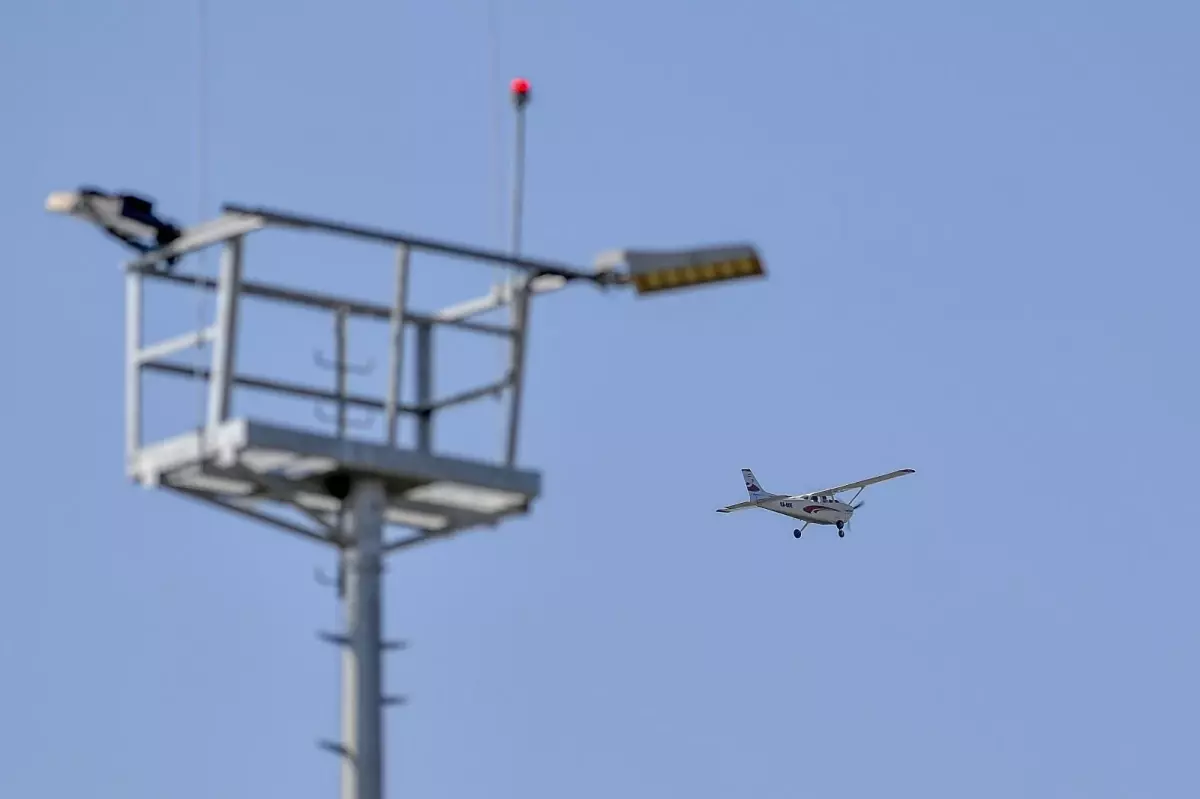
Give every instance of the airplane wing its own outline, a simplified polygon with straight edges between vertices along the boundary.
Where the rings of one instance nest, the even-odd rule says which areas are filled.
[[[806,495],[826,495],[830,496],[852,490],[866,487],[881,482],[916,472],[912,469],[902,469],[863,480],[817,491],[806,492]]]
[[[734,511],[756,507],[758,507],[757,502],[747,501],[717,509],[717,512],[726,513],[734,512]]]

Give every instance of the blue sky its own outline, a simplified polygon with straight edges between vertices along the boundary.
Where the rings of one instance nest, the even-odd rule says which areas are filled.
[[[3,395],[7,494],[6,645],[0,666],[0,796],[335,796],[339,768],[313,741],[337,735],[338,655],[314,636],[337,623],[333,593],[312,579],[332,553],[125,481],[122,469],[122,251],[90,229],[40,210],[47,191],[87,184],[143,191],[188,224],[226,201],[262,204],[488,245],[503,245],[506,80],[519,73],[532,80],[526,245],[531,253],[585,263],[600,249],[752,239],[763,249],[770,280],[652,300],[572,288],[535,306],[522,463],[543,470],[545,493],[531,517],[391,560],[385,614],[389,633],[413,645],[388,661],[387,687],[412,699],[387,720],[388,787],[391,796],[740,796],[1105,797],[1194,795],[1200,649],[1194,623],[1196,401],[1194,356],[1200,118],[1194,100],[1200,11],[1185,2],[904,3],[518,2],[475,3],[210,3],[208,170],[198,170],[195,4],[57,1],[0,11],[1,166],[9,286],[1,322],[11,386]],[[909,465],[919,474],[873,489],[845,540],[824,529],[794,541],[788,520],[762,512],[720,516],[712,509],[744,498],[744,465],[771,490],[797,492]],[[251,241],[250,273],[358,294],[386,291],[388,253],[280,235]],[[319,381],[311,350],[331,347],[327,320],[265,313],[247,320],[243,367]],[[500,349],[445,338],[439,388],[450,391],[499,372]],[[498,409],[451,415],[437,431],[446,451],[499,453]],[[156,380],[147,427],[163,436],[195,423],[196,389]],[[430,261],[414,285],[425,307],[471,297],[484,275]],[[182,333],[210,305],[180,291],[155,300],[154,334]],[[310,406],[238,399],[238,410],[316,425]],[[351,354],[383,363],[383,329],[354,329]]]

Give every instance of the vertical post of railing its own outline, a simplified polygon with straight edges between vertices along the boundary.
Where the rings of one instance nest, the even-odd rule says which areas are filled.
[[[433,410],[427,406],[433,401],[433,325],[426,320],[416,324],[416,354],[417,358],[416,391],[416,404],[421,407],[417,414],[417,450],[426,453],[432,452],[432,432]]]
[[[410,251],[408,245],[400,245],[397,249],[394,301],[390,321],[390,353],[389,380],[386,411],[387,442],[389,446],[396,446],[398,438],[398,410],[402,400],[401,388],[404,363],[404,338]]]
[[[210,430],[229,419],[235,364],[237,323],[243,255],[243,236],[237,236],[227,241],[222,255],[217,292],[217,317],[214,334],[212,364],[210,376],[207,423]]]
[[[516,466],[522,407],[525,358],[531,296],[530,291],[531,281],[527,276],[519,280],[513,290],[512,300],[514,311],[513,315],[510,364],[508,375],[510,382],[509,414],[506,446],[505,463],[510,469]]]
[[[125,414],[126,462],[127,468],[132,467],[134,458],[141,447],[142,437],[141,391],[142,385],[141,357],[143,300],[143,277],[140,271],[130,268],[126,273],[126,331],[125,338],[126,360],[125,385]]]

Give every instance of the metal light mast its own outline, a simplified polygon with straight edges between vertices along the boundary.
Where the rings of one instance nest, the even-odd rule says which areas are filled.
[[[160,488],[337,549],[342,562],[340,588],[345,630],[322,636],[343,648],[341,742],[322,744],[342,757],[341,799],[384,798],[383,707],[398,700],[385,696],[381,653],[400,644],[383,642],[382,569],[387,555],[460,532],[496,527],[503,520],[528,513],[540,493],[541,474],[515,465],[531,299],[577,281],[604,289],[632,286],[640,294],[765,274],[758,253],[749,245],[676,251],[615,251],[600,255],[591,269],[521,256],[525,116],[530,90],[528,80],[518,79],[511,84],[517,127],[510,252],[504,253],[397,232],[261,208],[226,204],[217,218],[183,229],[157,216],[149,199],[88,188],[50,194],[46,209],[88,221],[140,252],[124,266],[126,289],[126,470],[142,486]],[[391,251],[394,288],[390,305],[247,279],[246,238],[267,232],[301,232],[376,244]],[[246,373],[238,368],[239,324],[251,300],[332,313],[335,325],[337,382],[333,390]],[[487,295],[433,313],[413,309],[407,292],[413,256],[424,252],[504,269],[508,277]],[[434,393],[434,338],[443,326],[508,340],[512,357],[503,375],[464,392],[438,397]],[[490,462],[438,453],[432,424],[438,411],[507,392],[510,396],[504,459]],[[208,385],[204,427],[152,442],[142,440],[143,383],[147,374],[204,379]],[[217,294],[216,320],[204,329],[149,344],[143,340],[143,290],[147,281],[196,287]],[[337,403],[336,432],[329,436],[277,421],[234,415],[235,388]],[[387,395],[382,399],[348,392],[347,324],[352,318],[387,323]],[[350,437],[347,410],[352,407],[383,413],[383,434]],[[219,245],[224,249],[216,278],[185,271],[200,250]],[[412,399],[404,399],[405,334],[411,327],[415,335],[415,382]],[[205,342],[211,346],[208,368],[178,362],[178,354]],[[480,321],[471,317],[506,305],[511,309],[509,325]],[[416,421],[412,443],[404,443],[398,427],[402,417]],[[407,537],[387,537],[387,529],[407,529]]]

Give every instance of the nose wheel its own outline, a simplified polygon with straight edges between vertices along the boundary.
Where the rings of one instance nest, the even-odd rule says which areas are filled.
[[[843,539],[845,535],[844,522],[838,521],[836,524],[838,532],[838,536]]]

